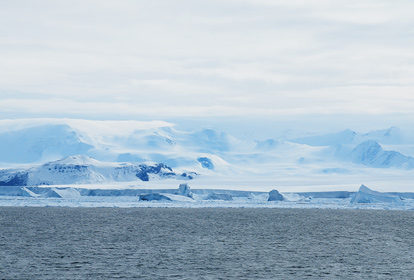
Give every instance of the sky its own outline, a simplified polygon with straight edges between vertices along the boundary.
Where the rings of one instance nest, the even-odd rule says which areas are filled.
[[[84,0],[58,1],[0,0],[0,118],[72,118],[118,120],[163,120],[178,123],[189,128],[200,125],[212,125],[246,134],[253,133],[271,134],[268,130],[305,129],[334,129],[351,128],[363,130],[385,128],[393,125],[411,127],[414,123],[414,2],[409,0],[384,1],[380,0],[315,0],[311,1],[291,0],[210,0],[130,1]]]

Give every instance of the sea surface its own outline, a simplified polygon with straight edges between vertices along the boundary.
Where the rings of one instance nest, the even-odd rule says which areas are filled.
[[[207,208],[118,208],[0,207],[0,279],[244,279],[414,279],[414,211],[356,210]]]

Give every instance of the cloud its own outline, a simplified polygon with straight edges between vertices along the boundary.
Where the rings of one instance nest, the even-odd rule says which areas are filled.
[[[80,115],[87,118],[148,118],[244,116],[293,116],[349,114],[376,115],[399,114],[408,119],[413,117],[414,57],[412,52],[414,20],[410,13],[414,4],[409,1],[301,1],[236,0],[218,1],[96,1],[92,0],[67,2],[15,0],[5,3],[0,12],[0,24],[8,27],[0,31],[0,107],[2,117],[43,116],[71,117]]]
[[[306,94],[300,91],[293,92],[289,91],[255,95],[250,94],[232,95],[206,94],[193,100],[194,96],[190,93],[186,93],[185,99],[181,99],[179,94],[172,95],[168,100],[159,100],[157,95],[142,101],[140,95],[130,95],[127,100],[96,100],[86,102],[82,100],[77,101],[44,97],[36,99],[25,97],[19,99],[3,99],[0,104],[0,110],[3,114],[2,117],[6,117],[9,112],[22,112],[26,116],[32,114],[36,116],[59,116],[91,118],[107,118],[112,115],[116,118],[149,118],[157,119],[203,117],[249,117],[274,118],[282,116],[337,115],[389,115],[397,113],[413,116],[412,110],[414,103],[413,87],[402,87],[384,86],[380,87],[370,86],[355,86],[353,87],[341,87],[321,89],[310,91]],[[168,88],[170,81],[154,81],[156,85],[162,84]]]

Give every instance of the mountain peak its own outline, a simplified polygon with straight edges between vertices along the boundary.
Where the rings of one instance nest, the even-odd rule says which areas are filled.
[[[68,156],[56,161],[51,162],[51,163],[56,164],[69,164],[88,165],[95,165],[100,162],[88,156],[84,155],[76,155],[74,156]]]

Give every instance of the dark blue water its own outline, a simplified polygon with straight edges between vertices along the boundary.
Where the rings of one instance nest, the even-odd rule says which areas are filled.
[[[140,209],[76,208],[23,208],[1,207],[0,212],[0,279],[414,279],[414,212],[394,211],[291,209],[164,209],[150,208]]]

